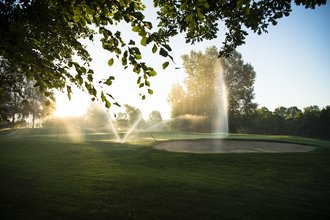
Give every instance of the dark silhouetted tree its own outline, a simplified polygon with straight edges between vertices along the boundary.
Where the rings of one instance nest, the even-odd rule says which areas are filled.
[[[295,106],[287,108],[283,107],[276,108],[273,112],[264,107],[258,108],[256,114],[253,116],[254,120],[253,126],[251,126],[249,130],[247,130],[248,133],[271,134],[277,134],[294,135],[310,137],[330,139],[330,106],[327,106],[321,110],[318,106],[315,105],[304,108],[303,112]]]
[[[108,126],[109,124],[109,120],[108,115],[106,111],[102,106],[97,103],[95,103],[93,102],[88,108],[86,114],[86,120],[88,128],[95,129],[100,129]]]
[[[314,105],[312,106],[311,106],[304,108],[302,120],[302,124],[300,129],[300,133],[305,136],[315,137],[319,133],[320,117],[320,112],[321,114],[319,107],[315,105]]]
[[[149,114],[149,121],[152,125],[154,124],[161,123],[162,121],[162,117],[160,112],[155,110],[153,111]]]
[[[321,110],[320,119],[320,133],[321,137],[325,138],[330,139],[330,105],[327,106]]]
[[[30,117],[32,121],[32,127],[35,127],[35,120],[43,118],[51,113],[55,109],[46,98],[44,94],[39,91],[34,85],[34,81],[29,81],[22,75],[18,73],[19,70],[14,66],[10,65],[8,61],[4,59],[0,59],[0,80],[1,84],[0,91],[0,114],[2,119],[6,121],[11,123],[12,126],[15,126],[16,122],[21,121]]]

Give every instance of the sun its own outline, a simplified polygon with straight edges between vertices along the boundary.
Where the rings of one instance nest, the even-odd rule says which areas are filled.
[[[60,117],[77,116],[81,116],[85,114],[90,104],[90,99],[88,95],[82,92],[78,91],[72,95],[72,96],[71,100],[69,100],[66,94],[61,92],[59,92],[55,93],[56,99],[56,109],[54,113],[54,116]]]

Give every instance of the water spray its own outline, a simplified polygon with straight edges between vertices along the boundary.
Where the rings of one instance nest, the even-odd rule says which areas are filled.
[[[113,122],[111,118],[109,119],[111,120],[109,120],[111,128],[114,134],[117,141],[121,141],[121,139]]]
[[[130,128],[126,134],[125,134],[124,138],[121,139],[121,143],[125,143],[128,137],[137,126],[142,118],[141,114],[139,117],[135,122]]]

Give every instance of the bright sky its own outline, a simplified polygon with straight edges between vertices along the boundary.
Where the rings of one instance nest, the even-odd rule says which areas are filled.
[[[246,62],[251,63],[257,74],[255,85],[255,102],[272,110],[277,107],[282,106],[288,107],[295,106],[301,109],[310,105],[317,105],[322,108],[330,103],[330,2],[327,5],[313,10],[307,10],[302,7],[295,7],[289,17],[282,18],[277,26],[268,28],[269,34],[258,35],[251,33],[246,40],[246,44],[238,48]],[[137,88],[136,81],[138,76],[134,73],[123,69],[118,61],[111,67],[107,67],[107,62],[113,55],[103,50],[99,42],[95,40],[93,44],[89,44],[88,48],[93,58],[92,67],[99,78],[105,78],[110,74],[116,77],[108,91],[113,95],[120,104],[129,104],[140,109],[146,119],[152,110],[159,110],[165,119],[170,117],[170,108],[167,99],[172,84],[176,82],[183,82],[185,75],[184,70],[174,68],[182,66],[181,55],[190,53],[191,50],[200,51],[205,51],[205,47],[216,45],[219,49],[223,40],[223,33],[221,32],[218,39],[193,45],[185,44],[184,36],[180,35],[172,39],[170,43],[173,50],[171,55],[174,57],[175,63],[171,63],[166,70],[162,70],[161,65],[165,60],[160,56],[152,54],[149,47],[142,51],[145,61],[157,69],[158,75],[150,80],[154,95],[148,95],[146,100],[141,100],[139,93],[146,92]],[[62,104],[58,106],[57,115],[82,115],[88,106],[90,98],[77,90],[70,105],[64,94],[57,94],[58,99]],[[156,16],[151,6],[147,8],[147,20],[154,20]],[[123,35],[132,36],[129,28],[123,27]],[[123,110],[114,106],[110,111],[115,112]]]

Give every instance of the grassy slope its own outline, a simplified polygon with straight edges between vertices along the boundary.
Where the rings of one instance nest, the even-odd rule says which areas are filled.
[[[264,139],[294,141],[321,146],[317,150],[307,153],[270,154],[213,154],[207,155],[173,153],[153,150],[150,146],[153,140],[149,139],[135,144],[123,144],[100,141],[109,137],[105,134],[86,135],[84,143],[71,143],[68,136],[45,135],[50,131],[34,130],[31,136],[31,130],[24,130],[8,136],[12,131],[0,131],[0,219],[22,218],[43,219],[47,218],[64,219],[169,219],[329,219],[330,195],[330,143],[326,141],[286,137],[252,136],[233,136],[229,138]],[[177,138],[206,138],[208,134],[184,134],[154,133],[156,139]],[[150,134],[143,134],[145,138]]]

